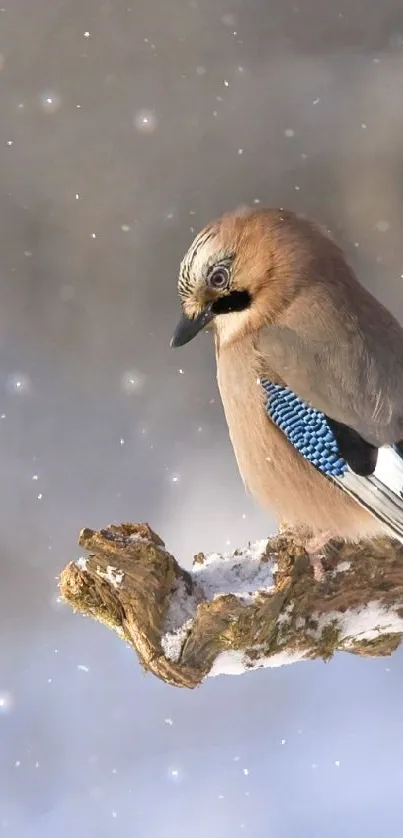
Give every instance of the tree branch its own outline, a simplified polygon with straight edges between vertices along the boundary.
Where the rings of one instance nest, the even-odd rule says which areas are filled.
[[[370,656],[389,655],[399,646],[403,631],[403,546],[386,538],[353,545],[332,542],[329,558],[323,559],[327,577],[323,583],[315,583],[309,560],[294,533],[285,531],[274,537],[229,555],[195,556],[192,573],[181,568],[160,539],[147,524],[126,524],[98,531],[83,528],[78,542],[90,555],[66,566],[60,577],[60,596],[78,612],[96,619],[113,629],[134,648],[143,667],[164,681],[176,686],[195,688],[209,675],[237,674],[263,666],[274,666],[317,658],[328,659],[337,651]]]

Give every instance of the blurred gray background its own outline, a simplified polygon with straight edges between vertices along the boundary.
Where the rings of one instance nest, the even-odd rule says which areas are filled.
[[[76,536],[83,525],[97,527],[124,520],[148,520],[182,562],[189,564],[195,551],[231,548],[267,534],[273,527],[245,494],[234,462],[217,393],[212,346],[205,334],[181,352],[168,349],[178,310],[175,285],[179,261],[197,230],[209,219],[239,203],[283,204],[325,222],[346,248],[363,282],[403,319],[403,8],[399,0],[248,0],[1,0],[0,19],[0,531],[1,535],[0,648],[0,832],[11,838],[114,838],[226,838],[246,834],[259,838],[354,838],[359,835],[401,838],[403,763],[402,654],[375,661],[340,656],[329,664],[313,663],[212,680],[195,692],[178,691],[142,674],[136,660],[117,637],[57,603],[57,574],[67,561],[79,555]]]

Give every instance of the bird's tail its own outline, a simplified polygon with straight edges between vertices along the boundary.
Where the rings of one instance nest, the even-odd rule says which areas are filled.
[[[391,531],[391,535],[403,542],[403,443],[393,446],[384,446],[378,450],[377,464],[374,473],[370,476],[363,477],[356,474],[349,468],[340,476],[332,476],[332,480],[381,521],[386,524]]]

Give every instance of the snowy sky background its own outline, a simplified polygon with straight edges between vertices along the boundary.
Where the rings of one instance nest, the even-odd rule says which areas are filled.
[[[403,656],[373,661],[341,656],[329,664],[302,664],[243,676],[211,679],[199,691],[183,693],[144,675],[120,639],[57,604],[56,575],[68,560],[80,555],[76,543],[78,529],[127,519],[149,521],[184,563],[198,550],[226,549],[266,535],[271,525],[245,495],[232,455],[216,389],[212,348],[205,335],[182,351],[171,352],[168,343],[179,312],[175,289],[178,264],[194,233],[211,217],[239,203],[258,201],[299,209],[328,224],[346,247],[363,281],[403,320],[403,144],[403,10],[399,0],[299,0],[169,0],[4,0],[0,15],[0,516],[2,581],[0,599],[0,834],[12,838],[172,838],[230,838],[242,834],[260,838],[379,838],[401,838],[403,827]]]

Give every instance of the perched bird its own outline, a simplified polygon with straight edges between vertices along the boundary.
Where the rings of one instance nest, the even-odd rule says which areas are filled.
[[[170,344],[175,347],[185,344],[205,328],[212,329],[215,342],[218,384],[234,451],[244,483],[262,506],[301,531],[314,565],[327,541],[335,536],[351,541],[388,534],[403,541],[403,329],[392,315],[358,281],[343,252],[323,228],[285,209],[243,210],[226,214],[203,229],[196,237],[181,263],[178,288],[183,313]]]

